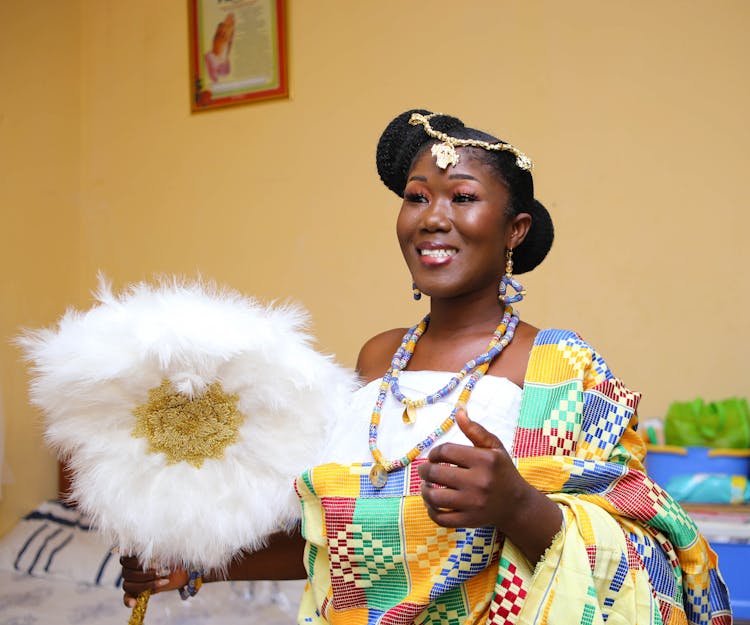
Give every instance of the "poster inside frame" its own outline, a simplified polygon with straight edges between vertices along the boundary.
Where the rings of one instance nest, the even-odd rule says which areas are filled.
[[[253,101],[288,96],[287,66],[285,32],[286,20],[284,0],[188,0],[190,31],[191,109],[197,111]]]

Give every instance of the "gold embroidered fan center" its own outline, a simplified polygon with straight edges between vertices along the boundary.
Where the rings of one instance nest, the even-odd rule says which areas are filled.
[[[246,417],[237,409],[238,395],[226,393],[219,382],[211,383],[202,395],[191,398],[176,391],[170,381],[165,379],[160,386],[150,390],[147,402],[135,408],[134,413],[137,420],[131,436],[147,439],[148,443],[148,453],[165,453],[168,465],[185,461],[199,468],[207,458],[222,459],[226,447],[237,441],[239,428]]]

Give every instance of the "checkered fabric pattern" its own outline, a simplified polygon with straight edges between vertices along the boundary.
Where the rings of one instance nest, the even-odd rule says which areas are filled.
[[[716,569],[716,558],[683,509],[642,471],[645,448],[636,430],[638,396],[612,375],[604,360],[579,336],[569,331],[547,330],[538,334],[530,357],[512,455],[523,477],[561,506],[564,526],[535,570],[514,545],[490,528],[441,528],[429,519],[419,494],[418,462],[391,474],[385,489],[375,490],[368,481],[369,464],[328,464],[309,470],[295,482],[303,507],[303,533],[308,541],[305,560],[310,579],[300,608],[299,623],[359,625],[454,625],[534,623],[604,624],[615,613],[620,621],[672,625],[680,623],[722,625],[731,621],[727,591]]]
[[[419,493],[420,479],[415,468],[424,461],[418,460],[407,470],[396,472],[389,479],[388,490],[374,490],[369,483],[370,464],[347,466],[333,464],[317,467],[297,480],[296,487],[302,499],[305,513],[303,530],[308,541],[316,546],[311,559],[308,552],[308,570],[312,569],[317,575],[311,575],[311,584],[315,586],[320,575],[325,579],[322,592],[311,614],[305,614],[308,623],[388,623],[406,625],[416,622],[426,625],[454,623],[463,625],[472,614],[485,615],[494,590],[501,542],[493,528],[446,528],[435,525],[428,517]]]

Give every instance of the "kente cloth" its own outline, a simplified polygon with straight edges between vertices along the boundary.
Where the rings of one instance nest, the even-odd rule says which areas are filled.
[[[563,514],[563,526],[540,562],[533,566],[516,547],[493,528],[441,528],[429,518],[420,495],[419,460],[391,475],[382,490],[369,483],[370,463],[320,465],[307,471],[295,480],[303,511],[302,530],[306,540],[305,561],[309,579],[298,615],[299,624],[390,625],[452,625],[518,623],[579,625],[648,623],[669,625],[681,623],[722,625],[731,623],[728,593],[717,567],[717,558],[682,507],[644,473],[645,445],[636,431],[638,395],[615,378],[600,355],[573,331],[543,330],[537,335],[530,355],[512,454],[520,474],[559,505]]]

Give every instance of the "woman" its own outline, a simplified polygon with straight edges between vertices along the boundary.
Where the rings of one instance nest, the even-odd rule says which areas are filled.
[[[233,564],[229,579],[309,578],[300,609],[299,623],[476,623],[491,622],[730,623],[726,589],[716,571],[715,557],[681,508],[643,474],[643,446],[636,430],[638,397],[613,376],[603,359],[577,335],[569,331],[540,330],[520,320],[513,305],[526,293],[513,276],[533,269],[547,256],[554,235],[547,209],[534,199],[530,160],[516,148],[448,116],[417,110],[401,114],[388,125],[377,146],[378,172],[386,185],[404,199],[396,225],[400,245],[414,282],[414,296],[430,296],[430,315],[417,326],[380,333],[363,346],[356,366],[365,383],[352,397],[351,420],[337,425],[325,455],[330,463],[309,470],[295,482],[303,507],[302,535],[274,537],[267,548]],[[161,577],[154,570],[141,571],[136,562],[123,558],[126,605],[137,593],[183,587],[186,594],[197,592],[197,577],[181,570]]]

